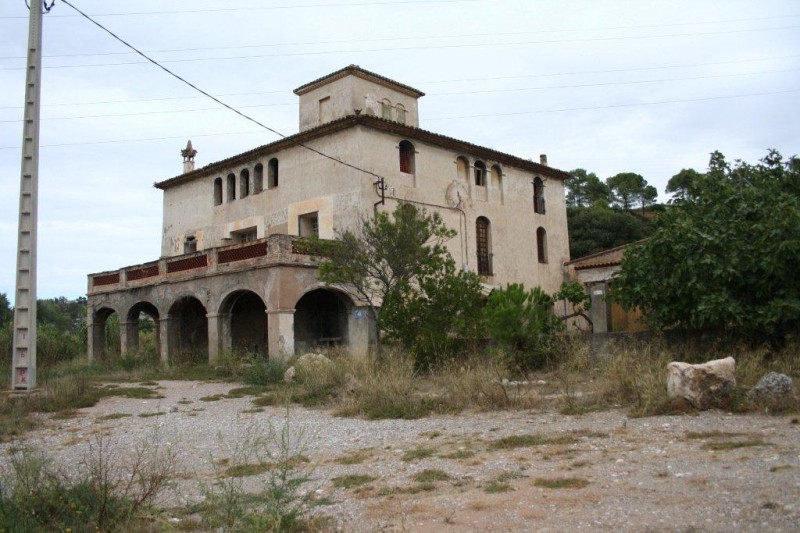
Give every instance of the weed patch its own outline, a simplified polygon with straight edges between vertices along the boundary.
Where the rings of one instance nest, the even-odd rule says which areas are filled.
[[[579,489],[585,487],[590,483],[586,480],[581,478],[537,478],[534,482],[534,486],[551,489]]]
[[[130,417],[133,415],[126,413],[114,413],[102,416],[101,416],[97,418],[97,421],[106,421],[117,420],[123,418]]]
[[[433,448],[419,447],[411,450],[408,450],[402,455],[401,460],[408,462],[426,458],[430,457],[434,455],[436,450]]]
[[[515,435],[499,439],[491,442],[489,446],[489,450],[505,450],[523,447],[532,447],[552,444],[563,445],[573,444],[579,441],[572,435],[562,435],[549,437],[539,434],[526,434],[524,435]]]
[[[368,475],[356,474],[351,474],[347,475],[341,476],[332,479],[334,487],[348,489],[367,484],[377,479],[376,477]]]
[[[702,445],[701,448],[713,451],[723,451],[750,447],[771,446],[772,444],[759,439],[754,440],[738,441],[708,442]]]
[[[370,458],[373,454],[373,450],[370,448],[355,451],[335,459],[335,463],[343,465],[349,465],[360,464],[364,462]]]
[[[427,483],[439,481],[443,481],[451,479],[451,476],[446,472],[440,469],[427,469],[413,475],[412,478],[415,481],[419,483]]]
[[[268,471],[273,466],[265,463],[259,463],[257,464],[241,464],[232,466],[228,468],[223,472],[223,476],[228,477],[239,477],[256,476]]]

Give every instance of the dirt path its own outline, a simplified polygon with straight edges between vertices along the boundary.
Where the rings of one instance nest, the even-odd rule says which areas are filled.
[[[348,531],[565,531],[588,530],[681,531],[800,531],[800,427],[795,416],[732,415],[717,411],[681,416],[628,419],[622,411],[610,411],[576,416],[518,411],[431,417],[413,421],[399,420],[372,421],[331,417],[329,412],[292,406],[288,411],[289,427],[298,444],[294,451],[308,457],[314,480],[307,487],[328,504],[314,508],[314,512],[334,517],[338,528]],[[92,439],[100,433],[124,454],[139,441],[158,437],[175,448],[182,472],[164,503],[165,507],[184,506],[201,498],[197,481],[210,480],[224,467],[249,461],[241,442],[284,425],[288,410],[278,407],[254,408],[251,397],[219,398],[235,384],[163,381],[157,387],[163,398],[144,400],[109,398],[67,420],[44,420],[43,428],[28,435],[27,440],[50,452],[62,466],[79,465]],[[2,444],[4,452],[20,443]],[[258,475],[247,480],[257,487]]]

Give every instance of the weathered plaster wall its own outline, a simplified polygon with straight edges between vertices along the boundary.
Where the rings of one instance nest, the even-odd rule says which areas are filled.
[[[380,102],[386,98],[393,106],[393,119],[395,119],[397,104],[401,104],[406,112],[405,124],[417,127],[419,123],[418,104],[416,98],[376,83],[353,76],[347,76],[300,95],[299,122],[300,131],[304,131],[326,122],[354,114],[356,109],[365,114],[369,114],[381,117],[381,109]],[[327,112],[320,114],[320,101],[324,98],[329,98],[327,105]]]

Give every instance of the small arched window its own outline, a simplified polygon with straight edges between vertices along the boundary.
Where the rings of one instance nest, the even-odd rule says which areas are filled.
[[[475,184],[476,186],[485,187],[486,185],[486,178],[487,172],[486,165],[481,161],[476,161],[474,166]]]
[[[223,188],[222,179],[223,178],[219,177],[214,180],[214,205],[217,206],[222,204],[223,198],[223,194],[222,190]]]
[[[240,174],[240,199],[248,196],[250,192],[250,179],[249,170],[243,169]]]
[[[541,214],[545,214],[544,184],[541,178],[537,177],[533,180],[534,194],[533,200],[535,213]]]
[[[538,263],[547,263],[547,236],[546,231],[543,227],[539,227],[536,232],[537,250]]]
[[[227,176],[227,201],[230,202],[236,199],[236,176],[232,173]]]
[[[412,174],[415,172],[415,148],[409,141],[405,140],[400,142],[399,147],[399,166],[401,172]]]
[[[271,189],[277,187],[279,183],[279,163],[277,158],[272,158],[268,164],[268,188]]]
[[[463,156],[459,156],[456,161],[457,176],[459,181],[463,183],[464,185],[468,185],[468,179],[469,163],[467,159]]]
[[[406,111],[403,105],[401,104],[397,104],[395,108],[396,110],[396,119],[398,123],[405,124],[406,122]]]
[[[381,103],[381,108],[382,118],[389,120],[393,119],[392,118],[392,107],[391,103],[388,99],[384,99]]]
[[[476,237],[477,259],[478,275],[488,276],[492,275],[492,264],[491,243],[490,222],[486,217],[479,217],[476,221]]]
[[[263,164],[259,163],[254,166],[253,187],[253,193],[255,194],[260,193],[263,189]]]

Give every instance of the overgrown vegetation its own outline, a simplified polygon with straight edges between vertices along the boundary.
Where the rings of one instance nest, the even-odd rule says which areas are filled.
[[[730,164],[720,152],[713,152],[707,173],[693,175],[683,189],[681,200],[659,217],[656,232],[646,241],[627,248],[621,270],[615,280],[613,298],[627,308],[641,308],[652,327],[722,332],[728,337],[744,333],[755,343],[770,341],[777,347],[788,335],[797,333],[800,328],[800,279],[796,274],[800,261],[800,159],[793,157],[787,161],[774,149],[755,166],[740,161]]]

